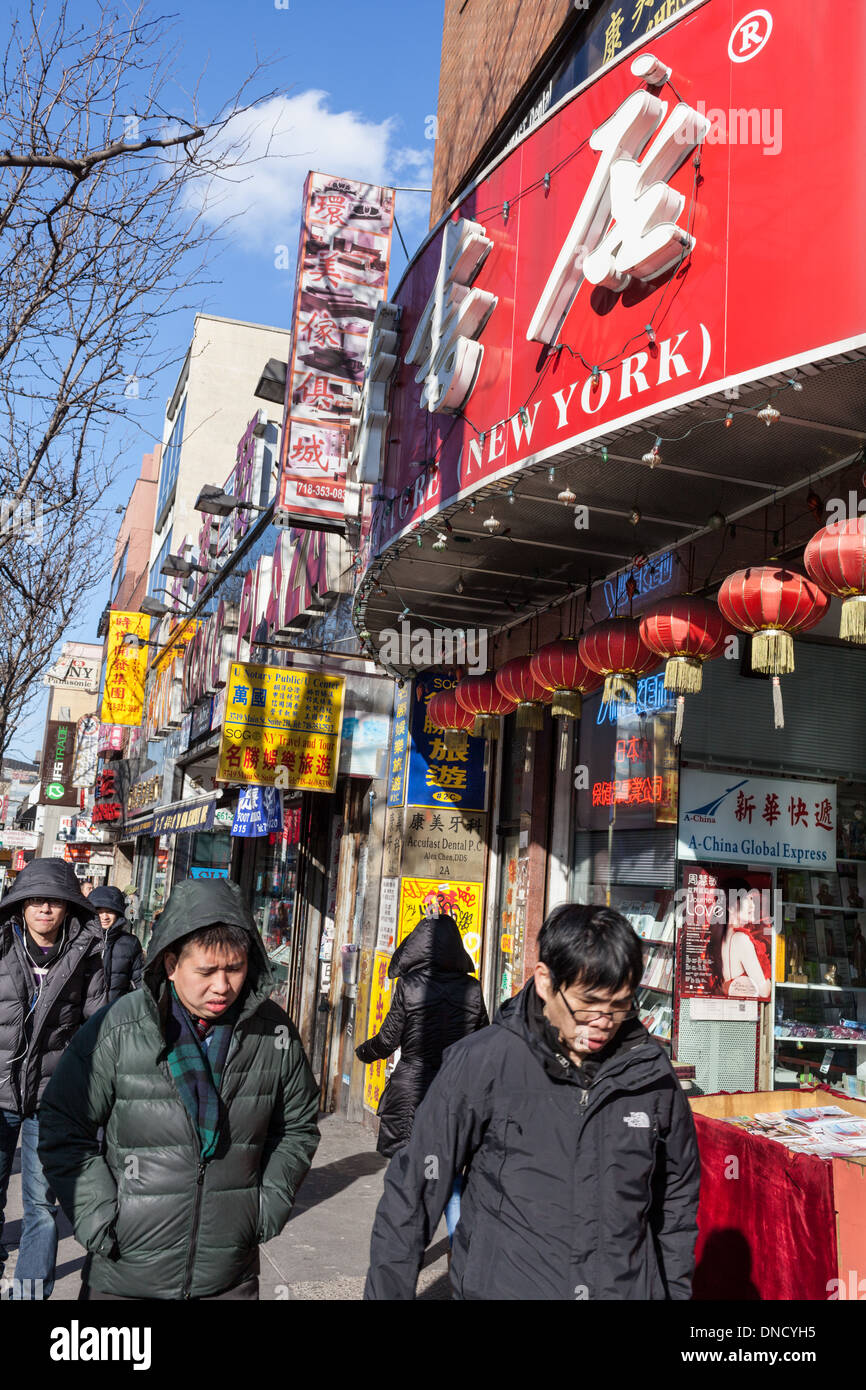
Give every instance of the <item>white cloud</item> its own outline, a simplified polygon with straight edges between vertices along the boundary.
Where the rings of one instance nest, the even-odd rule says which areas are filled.
[[[328,92],[313,89],[292,95],[275,97],[252,110],[229,120],[220,138],[225,148],[240,140],[248,146],[243,167],[213,182],[200,198],[206,222],[217,223],[234,216],[231,238],[252,251],[287,244],[295,255],[304,181],[310,169],[376,183],[429,187],[432,174],[432,150],[396,144],[399,121],[395,116],[375,123],[356,111],[332,111]],[[411,253],[426,231],[430,198],[424,195],[399,194],[396,212]]]

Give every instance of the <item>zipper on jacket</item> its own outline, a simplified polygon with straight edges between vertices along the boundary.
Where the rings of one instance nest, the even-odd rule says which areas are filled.
[[[198,1170],[192,1228],[190,1236],[190,1247],[184,1279],[184,1285],[182,1294],[183,1300],[188,1300],[191,1296],[190,1292],[191,1288],[192,1272],[195,1256],[203,1192],[203,1185],[206,1167],[206,1161],[200,1161]]]
[[[588,1089],[583,1089],[582,1092],[581,1102],[580,1103],[582,1107],[586,1106],[588,1102]]]

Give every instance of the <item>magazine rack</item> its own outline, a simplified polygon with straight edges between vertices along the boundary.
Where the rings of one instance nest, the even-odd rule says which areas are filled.
[[[821,1300],[866,1297],[866,1158],[828,1159],[792,1152],[782,1144],[722,1122],[726,1117],[836,1103],[858,1118],[866,1118],[866,1103],[823,1086],[801,1091],[719,1094],[691,1099],[701,1157],[701,1187],[693,1296],[694,1300]]]

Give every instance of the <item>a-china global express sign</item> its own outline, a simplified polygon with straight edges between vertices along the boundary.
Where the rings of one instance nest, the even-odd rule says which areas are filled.
[[[678,852],[680,859],[775,864],[785,868],[812,866],[832,870],[836,868],[836,786],[832,783],[741,776],[735,773],[716,773],[685,769],[681,772]]]

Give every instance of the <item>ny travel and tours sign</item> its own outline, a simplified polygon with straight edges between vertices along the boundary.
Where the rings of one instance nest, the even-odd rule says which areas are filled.
[[[484,485],[637,421],[736,384],[866,343],[866,263],[860,255],[865,174],[859,154],[866,132],[859,66],[851,56],[866,49],[866,7],[778,0],[770,20],[744,23],[729,4],[707,3],[619,59],[614,55],[583,91],[553,112],[498,161],[433,233],[412,262],[392,299],[400,314],[382,478],[375,492],[372,552]],[[843,294],[828,293],[828,257],[803,249],[826,247],[831,218],[834,265],[851,265]]]

